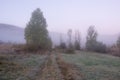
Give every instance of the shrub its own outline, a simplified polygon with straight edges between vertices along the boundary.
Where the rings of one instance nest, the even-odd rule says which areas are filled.
[[[96,52],[100,52],[105,53],[107,49],[106,50],[106,45],[101,42],[97,42],[94,48],[94,49]]]
[[[61,42],[59,46],[61,49],[66,49],[66,44],[63,42]]]
[[[66,50],[67,53],[71,54],[75,53],[75,50],[73,44],[71,44],[73,43],[69,44],[67,49]]]

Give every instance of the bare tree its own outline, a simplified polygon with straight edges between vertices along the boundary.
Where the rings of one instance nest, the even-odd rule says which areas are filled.
[[[68,40],[70,45],[71,43],[72,45],[72,29],[69,29],[68,32],[68,36],[69,40]]]
[[[80,50],[81,46],[80,41],[81,43],[81,38],[79,30],[76,30],[75,33],[75,41],[74,45],[75,49]]]
[[[86,49],[91,51],[95,51],[94,50],[96,46],[95,46],[97,42],[97,33],[95,29],[94,30],[94,26],[90,26],[88,29],[86,40],[87,40],[86,43]]]
[[[66,44],[63,40],[62,35],[60,35],[60,43],[59,47],[62,49],[66,49]]]
[[[68,52],[70,53],[74,53],[74,48],[72,42],[72,30],[70,28],[68,31]]]

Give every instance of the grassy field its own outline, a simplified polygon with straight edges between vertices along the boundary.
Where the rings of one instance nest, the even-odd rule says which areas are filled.
[[[90,52],[85,52],[81,51],[74,54],[67,54],[61,53],[60,55],[56,54],[58,52],[52,52],[54,53],[49,56],[49,55],[31,54],[23,54],[5,53],[0,53],[0,80],[120,80],[120,57],[118,57],[102,54]]]
[[[35,54],[36,55],[32,54],[9,54],[5,53],[5,54],[0,53],[0,80],[36,80],[37,76],[38,71],[39,73],[40,67],[41,65],[42,67],[42,63],[44,63],[46,56]]]
[[[86,52],[80,51],[82,52],[78,52],[75,54],[62,54],[62,56],[65,61],[70,63],[76,65],[76,66],[79,71],[83,76],[85,79],[86,80],[120,80],[120,57],[116,57],[109,55],[102,54],[90,52]]]

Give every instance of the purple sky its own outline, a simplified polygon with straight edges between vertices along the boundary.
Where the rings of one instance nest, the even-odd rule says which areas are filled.
[[[26,24],[29,20],[32,12],[37,8],[40,8],[43,12],[45,18],[46,18],[48,25],[48,30],[50,31],[66,33],[69,30],[67,29],[72,29],[74,30],[79,29],[82,34],[85,34],[87,30],[90,25],[95,25],[96,29],[97,30],[99,34],[115,34],[120,33],[120,0],[0,0],[0,23],[5,23],[14,25],[19,26],[25,28]]]

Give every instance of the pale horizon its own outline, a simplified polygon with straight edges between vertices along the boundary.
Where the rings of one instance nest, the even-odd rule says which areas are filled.
[[[24,28],[26,27],[26,25],[30,19],[31,15],[31,14],[36,8],[40,8],[43,13],[48,25],[48,30],[53,32],[66,33],[67,33],[68,29],[77,30],[79,30],[83,36],[84,35],[85,35],[87,30],[89,26],[94,25],[99,35],[100,34],[110,35],[119,34],[120,32],[120,22],[119,24],[120,18],[120,1],[118,0],[105,0],[107,1],[101,0],[90,0],[92,1],[86,0],[62,0],[58,1],[54,0],[48,1],[50,0],[35,0],[37,1],[23,0],[20,1],[16,0],[11,1],[9,0],[1,0],[0,3],[0,11],[1,9],[0,18],[0,23],[4,23],[13,25],[18,26]]]

